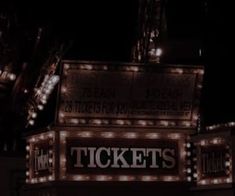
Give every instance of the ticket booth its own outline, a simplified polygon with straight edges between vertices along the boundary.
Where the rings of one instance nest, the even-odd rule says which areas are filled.
[[[147,64],[91,62],[71,61],[63,61],[61,67],[60,84],[58,88],[57,106],[54,124],[31,133],[27,137],[27,176],[25,190],[25,196],[32,195],[36,196],[43,195],[113,195],[128,194],[143,195],[150,194],[171,195],[175,193],[188,195],[193,175],[191,171],[192,165],[192,157],[190,141],[190,135],[196,132],[200,93],[202,85],[203,68],[199,66],[192,66]]]

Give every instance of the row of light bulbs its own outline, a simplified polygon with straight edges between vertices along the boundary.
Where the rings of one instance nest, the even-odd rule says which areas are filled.
[[[215,130],[223,128],[228,128],[226,127],[232,128],[230,127],[235,127],[235,122],[230,122],[222,124],[217,124],[209,126],[206,127],[206,130],[210,131],[211,130]]]
[[[81,70],[106,70],[106,71],[111,69],[113,68],[106,65],[97,65],[81,63],[79,66],[77,66],[75,67]],[[125,71],[134,71],[132,72],[144,71],[145,69],[144,67],[132,65],[125,65],[125,66],[118,68]],[[190,72],[190,70],[185,69],[181,68],[170,68],[169,71],[171,73],[179,74],[183,74],[185,71],[186,73]],[[73,69],[73,65],[72,65],[65,63],[64,66],[64,74],[67,75],[69,70],[72,69]],[[194,69],[196,70],[192,70],[191,72],[195,74],[199,74],[202,75],[204,74],[204,70],[202,69]],[[158,54],[160,54],[162,52],[161,49],[157,49],[156,52]]]
[[[57,75],[45,75],[43,82],[42,82],[40,87],[35,89],[34,96],[35,101],[37,104],[37,108],[35,108],[33,107],[28,110],[28,115],[27,120],[28,118],[28,124],[32,126],[34,125],[36,117],[37,117],[37,110],[41,110],[40,111],[44,109],[44,105],[48,102],[47,101],[55,86],[59,81],[59,76]]]
[[[7,72],[9,71],[4,71],[0,70],[0,80],[10,81],[14,81],[16,79],[16,75],[13,73]]]
[[[176,121],[172,121],[156,120],[158,121],[150,120],[129,120],[119,119],[115,120],[105,119],[87,119],[81,118],[83,119],[77,118],[68,118],[70,119],[65,118],[65,114],[62,112],[60,112],[59,115],[59,122],[63,124],[67,124],[67,123],[75,125],[83,125],[87,124],[94,125],[117,125],[128,126],[132,125],[141,126],[157,126],[155,125],[162,127],[174,127],[178,126],[187,128],[192,126],[194,125],[192,122],[188,121],[182,121],[178,122]]]

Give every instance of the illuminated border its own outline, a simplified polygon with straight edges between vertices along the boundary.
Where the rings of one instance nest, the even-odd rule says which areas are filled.
[[[212,137],[214,138],[207,139],[203,139],[199,140],[196,144],[198,153],[197,154],[197,159],[195,156],[196,162],[197,172],[193,174],[194,176],[197,180],[197,185],[204,185],[221,184],[232,183],[232,162],[231,149],[229,145],[226,142],[225,138],[221,137]],[[202,177],[201,170],[201,148],[208,146],[215,146],[217,145],[224,145],[228,150],[229,148],[229,153],[226,154],[226,157],[229,159],[225,162],[225,166],[229,167],[228,168],[228,176],[216,177],[206,177],[208,178]]]
[[[51,131],[50,132],[38,134],[39,135],[34,135],[27,138],[26,155],[26,162],[27,167],[26,174],[26,183],[32,184],[37,183],[41,183],[55,180],[55,132]],[[42,177],[34,177],[33,174],[34,171],[32,169],[33,159],[33,145],[39,143],[37,142],[47,141],[49,140],[49,146],[50,144],[49,152],[50,158],[49,156],[49,161],[52,165],[52,171],[50,175],[46,175]]]
[[[206,127],[206,130],[210,131],[224,129],[228,128],[232,128],[235,127],[235,122],[230,122],[222,124],[217,124],[209,126]]]
[[[186,163],[187,156],[190,156],[186,149],[186,135],[179,133],[167,133],[169,134],[162,133],[150,132],[146,133],[132,132],[114,132],[102,131],[98,132],[94,131],[60,131],[60,172],[59,179],[66,181],[164,181],[168,182],[173,181],[187,181],[185,180],[191,181],[187,177],[187,171],[190,166]],[[105,175],[99,174],[101,175],[81,174],[82,175],[76,174],[66,174],[66,139],[70,137],[83,138],[83,139],[88,138],[107,138],[114,139],[112,138],[135,139],[150,139],[148,140],[164,139],[177,140],[179,149],[179,160],[178,158],[179,164],[179,174],[177,175]]]

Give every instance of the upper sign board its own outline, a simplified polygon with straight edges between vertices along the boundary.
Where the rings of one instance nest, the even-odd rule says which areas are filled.
[[[198,66],[158,65],[118,63],[84,62],[74,61],[76,62],[64,61],[62,64],[61,82],[57,106],[57,123],[61,125],[70,126],[88,125],[103,126],[144,126],[159,127],[166,126],[191,128],[196,126],[198,111],[199,100],[203,71],[202,67]]]

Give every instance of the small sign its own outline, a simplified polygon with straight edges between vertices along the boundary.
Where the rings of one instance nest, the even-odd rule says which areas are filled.
[[[215,137],[207,138],[209,137],[202,139],[201,139],[197,141],[197,175],[197,185],[201,185],[222,184],[231,183],[232,179],[232,168],[231,149],[229,144],[228,144],[226,139],[221,137]]]
[[[56,171],[56,167],[55,160],[57,155],[55,152],[55,133],[52,131],[45,132],[45,130],[43,130],[43,132],[38,134],[32,135],[28,137],[27,136],[26,157],[26,165],[27,169],[26,174],[26,183],[32,184],[37,183],[41,183],[55,180]]]
[[[217,146],[212,146],[201,148],[201,159],[200,166],[201,170],[202,178],[226,176],[226,146],[224,145],[221,145]]]

